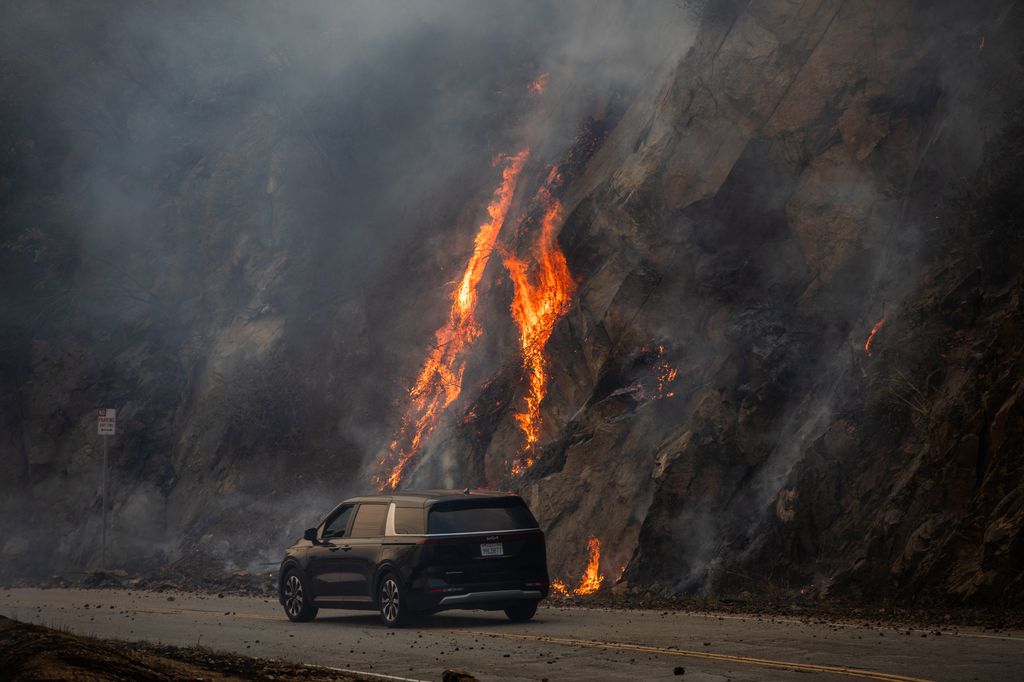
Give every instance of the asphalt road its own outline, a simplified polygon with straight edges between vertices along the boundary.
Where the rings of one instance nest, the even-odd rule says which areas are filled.
[[[200,644],[214,649],[267,658],[276,658],[420,680],[438,680],[445,667],[462,668],[484,680],[648,680],[725,681],[834,679],[839,680],[1024,680],[1024,632],[993,632],[965,629],[948,633],[785,619],[651,611],[620,611],[574,608],[541,608],[533,622],[512,625],[501,613],[455,611],[432,616],[411,629],[387,630],[371,613],[322,610],[314,623],[294,624],[287,621],[275,599],[267,598],[97,590],[11,588],[0,591],[0,614],[14,618],[92,636],[186,646]],[[673,673],[679,665],[686,670],[682,678]]]

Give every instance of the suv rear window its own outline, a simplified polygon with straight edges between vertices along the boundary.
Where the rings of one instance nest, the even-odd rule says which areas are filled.
[[[395,532],[399,534],[423,534],[423,507],[396,507],[394,516]]]
[[[538,524],[523,501],[517,498],[512,499],[460,501],[439,503],[431,507],[428,516],[428,533],[433,534],[502,531],[538,528]]]

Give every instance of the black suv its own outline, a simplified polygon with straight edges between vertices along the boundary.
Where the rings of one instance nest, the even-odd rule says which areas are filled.
[[[529,620],[549,590],[544,534],[521,497],[501,492],[432,490],[428,491],[400,491],[352,498],[341,503],[317,527],[306,530],[302,539],[288,549],[280,569],[279,599],[291,621],[312,621],[321,607],[378,610],[387,627],[403,625],[413,615],[459,608],[501,610],[513,621]]]

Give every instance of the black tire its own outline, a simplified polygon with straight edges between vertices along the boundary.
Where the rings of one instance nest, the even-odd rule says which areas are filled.
[[[289,571],[282,582],[281,594],[284,609],[287,617],[294,622],[307,622],[313,620],[318,612],[318,608],[311,603],[311,595],[304,577],[296,571]]]
[[[393,573],[386,573],[381,578],[378,585],[378,606],[381,619],[384,624],[390,628],[402,627],[410,622],[410,614],[403,586],[400,579]]]
[[[504,609],[506,615],[512,622],[523,622],[528,621],[533,618],[536,613],[538,606],[538,601],[524,601],[511,604]]]

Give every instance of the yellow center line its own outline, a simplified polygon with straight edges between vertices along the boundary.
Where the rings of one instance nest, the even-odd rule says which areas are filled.
[[[516,640],[532,641],[569,646],[573,646],[641,652],[728,662],[777,669],[810,672],[816,672],[896,682],[931,682],[923,678],[880,672],[845,666],[838,666],[793,662],[708,652],[659,647],[619,642],[611,642],[532,635],[459,630],[452,633],[486,636]]]
[[[461,630],[449,630],[453,635],[471,635],[572,646],[629,651],[734,663],[774,669],[822,673],[879,680],[887,682],[932,682],[924,678],[881,672],[852,667],[793,662],[718,653],[670,648],[628,643],[577,639],[548,636]],[[254,620],[281,621],[281,617],[260,614],[216,611],[211,610],[158,607],[126,607],[125,611],[144,614],[200,616],[222,618],[226,615],[237,618]]]

